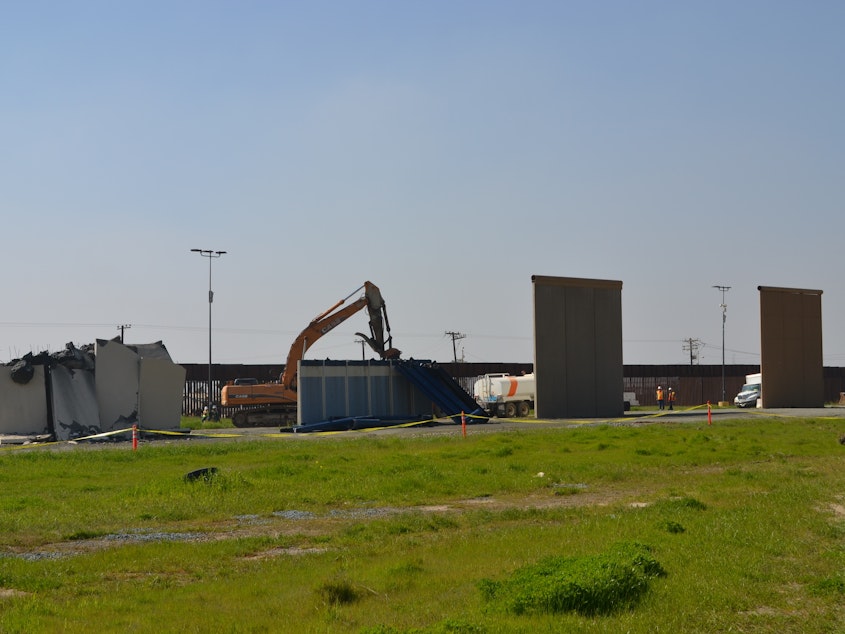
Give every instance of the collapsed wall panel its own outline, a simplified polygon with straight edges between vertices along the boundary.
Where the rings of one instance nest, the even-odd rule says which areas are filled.
[[[95,382],[91,372],[84,370],[72,370],[59,365],[49,369],[54,425],[56,440],[70,440],[99,433],[99,411],[97,405]]]
[[[104,432],[124,429],[138,422],[140,371],[139,356],[129,348],[117,341],[97,340],[95,347],[96,369],[95,373],[96,397],[99,409],[100,428]]]
[[[130,346],[115,340],[97,340],[96,345],[77,348],[70,343],[62,353],[30,355],[10,366],[0,366],[0,435],[37,435],[54,434],[57,440],[68,440],[100,433],[126,429],[140,420],[138,416],[143,413],[145,426],[150,429],[180,429],[185,373],[185,368],[173,363],[162,342]]]
[[[479,405],[442,367],[435,363],[408,360],[396,362],[394,366],[406,379],[428,397],[439,409],[441,415],[448,415],[456,422],[461,423],[463,414],[471,415],[477,422],[481,422],[482,417],[486,422],[486,415]]]
[[[44,366],[34,366],[33,378],[24,384],[15,383],[11,378],[12,367],[0,366],[0,434],[17,435],[39,435],[52,433],[49,427],[47,403],[45,388],[45,373]]]
[[[182,366],[173,363],[168,359],[154,356],[150,358],[142,357],[140,361],[140,369],[139,390],[140,394],[139,411],[140,422],[145,428],[161,430],[178,430],[181,425],[181,414],[186,372]]]

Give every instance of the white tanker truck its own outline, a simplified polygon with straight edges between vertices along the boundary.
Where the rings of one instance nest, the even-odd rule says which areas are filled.
[[[479,378],[474,384],[474,399],[489,416],[526,417],[534,406],[535,396],[535,377],[534,373],[517,376],[503,373],[499,374],[487,374]],[[633,406],[639,405],[635,392],[624,392],[623,396],[624,404],[624,410],[628,411]]]
[[[490,416],[526,417],[534,406],[535,394],[535,378],[534,373],[517,376],[512,376],[508,374],[487,374],[478,379],[474,385],[474,399]]]

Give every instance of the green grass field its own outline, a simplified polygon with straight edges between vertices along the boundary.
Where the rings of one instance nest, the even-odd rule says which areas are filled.
[[[660,424],[553,429],[531,426],[517,432],[413,435],[350,434],[236,441],[185,439],[146,441],[134,453],[128,443],[50,448],[3,448],[0,452],[0,632],[354,632],[358,633],[635,632],[837,632],[845,621],[845,455],[843,420],[778,418],[703,424]],[[187,473],[213,466],[214,474],[188,482]]]

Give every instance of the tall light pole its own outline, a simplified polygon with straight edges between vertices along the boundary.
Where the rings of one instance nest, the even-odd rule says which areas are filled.
[[[208,352],[209,356],[208,365],[208,389],[207,393],[208,403],[208,414],[211,415],[213,405],[212,392],[212,312],[213,294],[211,282],[211,265],[212,259],[221,257],[227,251],[218,251],[203,249],[191,249],[191,252],[199,253],[203,257],[209,258],[209,289],[208,293],[209,313],[209,329]]]
[[[722,398],[722,402],[726,402],[725,373],[725,332],[726,312],[727,306],[725,302],[725,293],[732,288],[731,287],[722,285],[713,285],[713,287],[721,291],[722,295],[722,302],[720,306],[722,310]]]

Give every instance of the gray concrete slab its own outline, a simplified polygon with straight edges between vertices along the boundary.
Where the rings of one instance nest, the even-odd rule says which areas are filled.
[[[11,378],[11,367],[5,366],[0,366],[0,435],[21,435],[25,436],[50,433],[47,408],[47,401],[45,393],[45,375],[43,366],[35,366],[33,378],[27,383],[22,385],[14,382]]]
[[[61,366],[55,366],[50,370],[55,434],[57,440],[68,440],[99,433],[99,413],[95,391],[95,381],[91,372],[84,370],[71,370]]]

